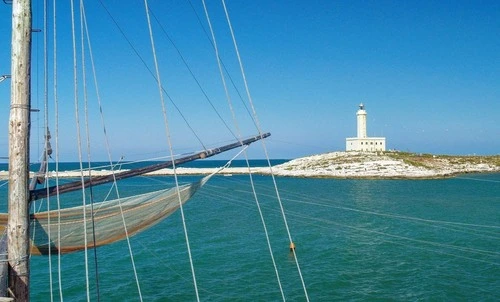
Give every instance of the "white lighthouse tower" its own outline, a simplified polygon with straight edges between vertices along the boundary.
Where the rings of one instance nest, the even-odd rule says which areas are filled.
[[[346,151],[366,151],[370,152],[381,151],[386,151],[386,141],[385,137],[367,137],[367,113],[362,103],[359,105],[359,109],[356,114],[357,116],[357,137],[351,138],[346,138]]]
[[[364,106],[362,102],[359,106],[359,110],[357,112],[357,138],[367,138],[366,122],[366,118],[367,114],[365,109],[364,111]]]

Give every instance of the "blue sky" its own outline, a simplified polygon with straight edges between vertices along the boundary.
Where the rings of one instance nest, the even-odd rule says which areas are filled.
[[[356,135],[356,110],[360,102],[365,103],[368,114],[368,136],[386,136],[388,148],[406,151],[445,154],[500,154],[500,2],[496,1],[270,1],[228,1],[227,4],[258,117],[263,130],[273,134],[266,144],[271,158],[289,158],[345,149],[345,138]],[[123,155],[128,159],[148,158],[165,155],[166,138],[156,84],[109,17],[98,3],[88,3],[86,9],[107,129],[114,159]],[[212,49],[187,0],[163,1],[150,1],[150,7],[187,62],[206,93],[229,125],[233,126]],[[166,37],[153,22],[163,84],[205,144],[211,146],[231,139],[231,135],[217,117]],[[66,6],[58,8],[58,59],[60,114],[60,136],[75,137],[71,59],[69,28]],[[131,42],[152,70],[153,64],[142,2],[103,1]],[[219,1],[207,1],[222,58],[242,94],[244,89]],[[201,149],[200,145],[170,104],[167,108],[173,140],[178,153]],[[0,5],[0,74],[9,73],[11,6]],[[231,93],[243,136],[256,132],[233,88]],[[0,110],[1,123],[7,128],[10,81],[0,83],[0,101],[5,110]],[[60,138],[61,160],[77,160],[73,140]],[[100,135],[92,143],[95,160],[107,159]],[[41,77],[34,79],[34,106],[43,106]],[[7,153],[7,130],[0,133],[0,157]],[[34,51],[34,73],[42,71],[41,52]],[[90,117],[92,131],[102,133],[99,116]],[[208,30],[200,1],[193,1],[193,5]],[[251,157],[263,157],[258,145],[250,151]],[[39,6],[35,5],[35,23],[40,25]],[[40,33],[34,40],[35,49],[41,50]],[[33,133],[37,134],[40,123],[35,116]],[[40,151],[35,141],[32,151],[34,159]]]

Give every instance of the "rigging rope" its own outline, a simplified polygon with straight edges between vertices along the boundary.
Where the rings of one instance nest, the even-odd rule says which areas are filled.
[[[87,144],[87,165],[89,170],[88,175],[89,179],[92,179],[91,162],[91,153],[90,151],[91,147],[89,123],[88,102],[88,96],[87,83],[85,53],[84,33],[87,33],[87,39],[88,37],[88,29],[86,26],[86,21],[84,15],[84,9],[83,0],[80,0],[80,39],[82,72],[83,92],[84,104],[85,128]],[[89,195],[91,211],[90,212],[91,216],[92,234],[92,240],[94,247],[96,244],[95,222],[94,215],[94,195],[92,185],[89,188]],[[93,248],[94,262],[97,301],[100,301],[100,296],[99,275],[98,264],[97,249]],[[88,38],[88,42],[90,45],[90,41]]]
[[[249,116],[253,119],[253,117],[244,100],[231,75],[227,69],[222,59],[223,58],[217,57],[220,62],[225,72],[231,83],[233,88],[237,94],[241,103],[244,107]],[[198,14],[191,1],[187,0],[192,10],[195,15],[198,22],[207,39],[214,49],[215,49],[215,45],[210,36],[207,32]]]
[[[124,32],[110,12],[101,0],[97,0],[111,19],[125,40],[129,45],[133,51],[156,82],[159,82],[153,71],[149,67],[146,62],[139,53],[137,49],[133,46],[132,42],[128,39]],[[204,144],[200,138],[196,133],[180,109],[166,90],[162,85],[161,87],[164,94],[165,94],[186,124],[200,144],[202,145],[204,149],[207,149]]]
[[[57,16],[56,11],[57,1],[55,0],[53,2],[53,79],[54,107],[55,135],[55,180],[56,186],[59,186],[59,127],[59,106],[57,84],[57,29]],[[61,253],[59,247],[57,256],[58,270],[58,279],[60,300],[63,301],[62,282],[62,276]],[[60,237],[61,231],[60,215],[56,215],[58,216],[58,233],[58,239],[57,244],[60,248],[61,244],[61,241]],[[56,194],[57,205],[57,209],[59,212],[61,208],[60,197],[59,193]],[[51,295],[52,298],[52,292]]]
[[[294,217],[299,218],[298,223],[313,225],[317,227],[328,228],[328,226],[308,223],[307,220],[334,225],[363,233],[368,233],[370,237],[375,234],[400,240],[411,241],[409,242],[424,244],[442,248],[447,248],[462,253],[464,252],[474,254],[474,256],[481,255],[487,257],[495,257],[499,254],[499,252],[467,247],[463,247],[452,244],[448,244],[419,239],[411,238],[407,236],[396,235],[388,233],[340,223],[327,219],[310,216],[305,215],[301,212],[288,211],[288,215]],[[410,247],[427,250],[442,254],[450,255],[456,257],[490,264],[498,266],[500,264],[497,262],[481,259],[455,254],[443,252],[439,250],[431,250],[423,247],[419,247],[412,244],[406,244],[386,239],[382,239],[383,241]],[[217,193],[217,188],[212,194],[210,191],[210,186],[205,189],[207,190],[206,194],[210,196],[216,196],[219,201],[224,201],[232,203],[237,202],[249,208],[251,205],[244,199],[237,200],[233,198],[230,199]],[[295,199],[287,199],[289,202],[301,203],[309,205],[320,205],[326,207],[336,208],[335,206],[331,207],[330,204],[333,201],[325,198],[319,198],[319,199],[329,203],[325,204],[312,203]],[[310,198],[299,194],[296,194],[297,197],[308,199]],[[277,210],[269,208],[267,209],[274,212],[280,212]],[[243,191],[239,192],[251,194],[251,192]],[[275,195],[264,195],[270,197]]]
[[[228,131],[236,138],[236,136],[220,114],[211,100],[195,75],[177,46],[168,34],[151,9],[149,11],[159,26],[162,31],[165,35],[176,51],[192,77],[204,96],[207,101]]]
[[[222,70],[220,58],[217,43],[211,22],[205,2],[205,0],[201,0],[204,8],[205,14],[212,38],[212,44],[214,49],[217,62],[221,79],[225,92],[228,103],[239,139],[241,139],[241,133],[236,117],[229,92],[226,83],[223,70]],[[247,155],[245,151],[245,158],[248,170],[249,177],[253,193],[253,194],[263,227],[267,243],[270,256],[272,261],[276,276],[278,284],[283,301],[286,300],[281,281],[274,256],[267,228],[258,197],[256,192],[250,167]]]
[[[78,150],[80,169],[80,178],[83,179],[84,175],[83,158],[82,137],[80,123],[80,117],[79,110],[80,106],[78,86],[79,85],[77,55],[76,47],[75,14],[75,6],[73,0],[71,2],[71,10],[73,53],[73,67],[74,101],[77,129]],[[85,125],[87,141],[87,152],[88,170],[91,170],[89,123],[88,110],[87,83],[85,65],[85,61],[84,32],[87,36],[87,41],[90,52],[90,58],[94,73],[94,81],[96,81],[95,76],[95,72],[90,44],[89,34],[85,17],[83,1],[80,1],[80,19],[82,70],[82,75],[85,113]],[[55,20],[56,12],[56,4],[54,0],[54,15],[54,79],[54,102],[56,110],[55,127],[55,136],[56,142],[55,146],[56,156],[56,182],[58,185],[59,161],[58,134],[59,130],[58,121],[57,79],[56,64],[57,60],[56,51],[56,24]],[[88,252],[85,248],[86,270],[87,300],[90,300],[90,293],[88,259]],[[59,276],[59,286],[61,301],[62,299],[62,283],[60,255],[58,256]],[[158,76],[157,77],[159,85],[160,94],[165,91],[161,84],[155,53],[155,63]],[[82,202],[85,206],[87,202],[85,198],[89,198],[82,189]],[[59,211],[61,209],[60,204],[59,194],[57,194],[57,206]],[[166,115],[165,102],[162,97],[162,105],[164,108],[164,117],[166,120]],[[187,230],[184,220],[184,214],[182,214],[186,236],[187,238]],[[150,34],[152,32],[149,15],[148,16],[148,24],[150,28]],[[93,199],[92,192],[90,192],[90,203],[93,204]],[[98,96],[99,105],[101,112],[101,120],[102,118],[102,110],[100,104],[100,99]],[[58,234],[60,234],[61,223],[58,223]],[[170,144],[171,156],[173,159],[173,154],[172,145]],[[194,269],[190,254],[190,259],[194,277]],[[85,247],[88,239],[85,233]],[[148,11],[147,1],[145,1],[146,7],[146,11]],[[167,122],[166,124],[167,132],[169,132]],[[152,45],[154,50],[154,43],[152,39]],[[106,133],[106,129],[103,125],[104,132]],[[176,186],[178,186],[176,174]],[[60,241],[56,244],[60,247]],[[108,149],[108,154],[111,159],[110,153]],[[183,212],[181,202],[181,213]],[[105,134],[106,142],[107,144],[107,137]],[[242,152],[247,149],[243,148]],[[188,246],[189,242],[186,237]],[[170,135],[168,138],[170,143]]]
[[[469,234],[477,236],[486,237],[492,239],[498,239],[496,230],[500,226],[494,225],[474,224],[422,218],[397,214],[387,213],[383,213],[378,211],[357,209],[355,208],[343,206],[342,203],[331,200],[326,198],[316,197],[315,200],[320,202],[303,201],[309,199],[309,197],[292,191],[285,191],[285,193],[290,194],[293,198],[289,197],[285,199],[289,202],[299,203],[310,206],[317,206],[329,209],[335,209],[359,213],[386,218],[402,220],[427,225],[436,228],[442,228],[447,230]],[[481,254],[500,254],[500,252],[485,251],[467,247],[458,247],[454,245],[446,245],[449,247],[466,251],[470,251]],[[263,196],[268,197],[274,196],[272,193],[262,193]],[[261,189],[270,192],[272,189],[262,188]],[[430,244],[436,244],[433,242],[422,240]],[[372,232],[369,230],[361,229],[367,232]],[[414,240],[407,237],[403,237],[409,240]],[[449,226],[459,227],[457,228],[450,228]],[[249,194],[252,192],[241,191]],[[347,225],[339,224],[340,225],[348,227]],[[440,245],[443,245],[441,243],[436,243]],[[341,205],[334,205],[335,203]],[[392,236],[390,233],[388,236]]]
[[[71,14],[71,26],[73,58],[73,85],[75,114],[76,126],[76,133],[78,152],[78,156],[80,168],[80,177],[82,184],[82,206],[84,207],[86,204],[86,197],[84,183],[83,163],[82,146],[82,141],[80,127],[79,107],[78,88],[78,75],[76,45],[75,18],[74,0],[70,0]],[[90,296],[89,273],[88,263],[87,232],[84,232],[84,238],[85,246],[84,250],[85,270],[86,287],[87,301],[90,302]],[[86,213],[84,210],[83,215],[83,221],[84,229],[87,229],[86,222],[87,224]]]
[[[89,34],[88,26],[86,20],[85,8],[82,4],[81,11],[82,9],[82,19],[84,23],[87,43],[88,44],[90,60],[91,62],[92,72],[99,110],[100,118],[104,136],[106,150],[111,169],[111,172],[113,176],[113,183],[110,190],[114,188],[119,201],[120,199],[120,195],[117,182],[115,176],[115,165],[112,160],[110,144],[109,143],[104,116],[97,78],[97,76]],[[134,276],[140,300],[142,301],[142,293],[135,263],[134,255],[130,241],[130,238],[125,219],[122,206],[120,201],[119,205],[121,217],[126,239]],[[97,295],[99,300],[99,285],[97,267],[97,258],[96,261],[96,273]],[[93,227],[93,239],[95,245],[95,230]],[[89,158],[89,177],[91,177],[90,173],[91,167]],[[82,46],[83,44],[83,31],[82,33]],[[95,259],[96,255],[96,249],[94,249]],[[92,222],[94,225],[94,220],[92,216]],[[92,189],[90,186],[91,192],[92,195]],[[106,200],[109,195],[108,195],[104,200]],[[91,205],[94,203],[91,200]]]
[[[47,4],[47,0],[43,2],[43,38],[44,52],[43,54],[44,68],[44,128],[46,129],[45,142],[45,146],[44,150],[45,154],[45,160],[48,161],[48,150],[47,146],[48,134],[48,72],[48,19]],[[49,267],[49,288],[51,295],[51,301],[53,301],[53,285],[52,262],[52,253],[49,253],[48,257]],[[48,174],[48,163],[45,167],[45,173],[44,182],[48,188],[49,179],[45,176]],[[52,242],[51,241],[50,230],[50,215],[47,216],[49,225],[48,231],[49,231],[48,239],[48,243]],[[50,211],[50,196],[47,199],[47,211]],[[35,234],[33,234],[34,239]],[[35,207],[35,204],[32,205]]]
[[[247,95],[250,106],[251,107],[255,123],[259,134],[263,133],[262,132],[250,92],[243,65],[239,51],[227,8],[224,0],[221,0],[224,10],[226,17],[227,22],[229,27],[235,50],[238,60],[243,81]],[[279,205],[281,210],[282,215],[286,230],[288,234],[289,240],[292,246],[293,242],[289,228],[279,192],[270,161],[266,145],[264,141],[262,141],[263,148],[269,168],[271,171],[271,175]],[[295,249],[294,248],[290,250],[293,252],[297,268],[302,284],[306,300],[309,301],[307,290],[297,257]]]
[[[172,167],[174,174],[175,183],[177,190],[183,226],[187,249],[189,257],[192,275],[197,301],[200,301],[198,289],[194,267],[189,240],[181,196],[180,194],[178,178],[175,165],[173,148],[171,140],[170,131],[166,110],[166,104],[165,104],[158,63],[154,41],[148,5],[148,1],[144,0],[145,8],[148,24],[150,39],[154,61],[158,86],[164,121],[165,128],[169,149],[170,154],[172,162]]]

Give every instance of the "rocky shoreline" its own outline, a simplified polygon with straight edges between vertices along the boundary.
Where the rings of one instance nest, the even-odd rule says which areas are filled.
[[[292,177],[333,178],[397,179],[421,179],[450,177],[458,174],[475,173],[500,173],[500,156],[457,156],[422,154],[399,152],[331,152],[322,154],[298,158],[285,163],[271,167],[253,167],[249,169],[253,174],[266,175],[273,173],[277,176]],[[180,167],[176,169],[178,175],[206,175],[216,172],[219,168],[188,168]],[[223,175],[242,174],[248,174],[249,168],[240,168],[230,167],[218,172]],[[67,171],[59,171],[58,177],[79,177],[81,172]],[[173,175],[173,169],[163,169],[146,175]],[[91,175],[97,176],[110,174],[110,170],[92,170]],[[0,171],[0,179],[7,179],[8,171]],[[55,172],[50,172],[50,176],[55,176]],[[88,171],[84,174],[88,175]]]
[[[273,168],[275,175],[302,177],[360,178],[376,178],[383,179],[398,178],[411,179],[434,178],[444,178],[459,174],[472,173],[495,173],[500,172],[500,156],[456,156],[420,154],[401,152],[332,152],[323,154],[310,156],[296,159]]]

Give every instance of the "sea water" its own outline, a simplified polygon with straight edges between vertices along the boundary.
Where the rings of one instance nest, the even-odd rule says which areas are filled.
[[[276,177],[279,199],[270,176],[254,176],[255,198],[248,175],[214,176],[183,208],[183,216],[179,210],[162,222],[130,239],[130,249],[126,240],[92,250],[61,256],[32,256],[31,261],[31,296],[33,301],[49,301],[51,297],[68,301],[86,301],[88,292],[92,301],[138,301],[140,296],[146,301],[195,301],[197,291],[201,301],[283,301],[305,301],[307,296],[314,301],[499,301],[500,294],[500,174],[468,174],[452,178],[435,180],[365,180],[292,178]],[[174,185],[172,177],[139,177],[119,182],[121,195],[130,195]],[[1,202],[5,204],[7,185],[0,181]],[[105,186],[96,192],[96,196],[106,196],[109,188]],[[196,180],[199,176],[179,177],[181,183]],[[289,251],[290,235],[296,247],[295,255]],[[81,193],[73,196],[73,202],[81,202]],[[184,231],[182,215],[188,234]],[[134,274],[132,257],[136,268]]]

